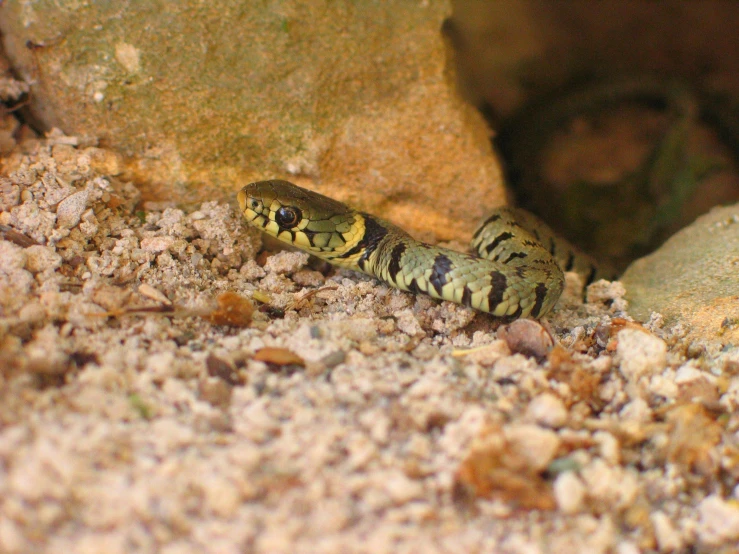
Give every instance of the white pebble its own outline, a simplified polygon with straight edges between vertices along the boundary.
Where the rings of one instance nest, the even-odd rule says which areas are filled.
[[[626,420],[638,423],[645,423],[651,421],[652,417],[652,412],[647,402],[641,398],[636,398],[625,405],[619,413],[619,418],[622,420]]]
[[[555,499],[560,510],[568,514],[576,513],[582,510],[585,493],[585,487],[581,480],[572,472],[568,471],[559,475],[554,482],[553,488]]]
[[[660,511],[655,511],[650,517],[653,525],[658,547],[661,552],[671,552],[680,550],[684,544],[681,535],[675,528],[667,515]]]
[[[739,506],[725,501],[717,495],[712,495],[702,500],[698,507],[699,519],[697,530],[700,541],[708,545],[717,546],[733,541],[739,540]]]
[[[172,352],[160,352],[149,356],[146,362],[146,369],[154,379],[162,379],[174,375],[175,371],[174,363],[175,357]]]
[[[57,225],[62,228],[70,229],[78,224],[82,214],[86,208],[89,196],[88,190],[82,190],[71,195],[59,202],[56,212],[57,216]]]
[[[556,428],[562,427],[566,423],[568,414],[566,407],[560,398],[550,393],[544,393],[535,397],[530,403],[527,409],[527,417],[537,423],[545,427]]]
[[[514,450],[528,462],[528,466],[535,471],[540,471],[546,468],[553,459],[559,448],[561,440],[555,432],[535,425],[525,424],[512,424],[505,427],[505,435]]]
[[[61,266],[62,260],[61,256],[51,247],[39,245],[33,245],[25,249],[26,259],[25,268],[32,273],[37,273],[49,270],[54,270]]]
[[[146,252],[155,253],[159,253],[164,252],[172,246],[175,240],[173,237],[167,236],[162,236],[160,237],[150,237],[142,239],[140,245],[141,249]]]
[[[619,441],[610,433],[603,431],[599,431],[594,434],[593,438],[600,448],[600,454],[602,458],[611,464],[616,465],[620,462],[620,453],[621,453]]]
[[[302,268],[308,261],[309,255],[304,252],[295,252],[283,251],[275,254],[267,258],[264,268],[267,271],[282,274],[291,274]]]
[[[421,496],[423,492],[423,487],[420,482],[411,480],[399,471],[388,472],[388,474],[384,480],[385,486],[385,490],[395,503],[402,504]]]
[[[616,355],[616,359],[620,366],[620,370],[623,376],[630,380],[637,380],[643,376],[660,372],[666,367],[667,355],[667,347],[665,342],[652,334],[636,329],[623,329],[618,334],[618,343]]]

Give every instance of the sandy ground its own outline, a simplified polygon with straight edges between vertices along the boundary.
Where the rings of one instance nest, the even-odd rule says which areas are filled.
[[[658,314],[642,325],[629,319],[620,283],[599,282],[589,288],[585,304],[576,276],[568,276],[568,289],[554,314],[541,324],[526,321],[499,329],[488,317],[457,306],[395,291],[362,275],[313,265],[303,253],[260,252],[261,239],[243,225],[233,206],[209,202],[187,212],[165,203],[139,203],[139,191],[116,177],[119,163],[113,154],[54,132],[48,139],[24,141],[6,160],[0,187],[0,552],[212,553],[475,552],[540,553],[739,552],[739,347],[685,340],[682,326],[665,329]]]

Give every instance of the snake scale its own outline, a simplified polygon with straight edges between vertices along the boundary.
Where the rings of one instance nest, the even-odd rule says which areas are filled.
[[[557,301],[564,287],[563,271],[576,271],[589,283],[596,277],[597,269],[593,261],[555,234],[548,226],[527,211],[506,207],[496,209],[475,233],[471,244],[476,256],[420,242],[392,223],[353,209],[335,200],[282,180],[270,180],[248,184],[238,194],[239,205],[248,223],[286,243],[293,245],[333,264],[365,273],[403,291],[427,294],[434,298],[455,302],[507,320],[519,317],[541,317],[550,311]]]

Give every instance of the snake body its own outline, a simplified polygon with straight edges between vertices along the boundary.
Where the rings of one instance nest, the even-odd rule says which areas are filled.
[[[248,223],[286,243],[293,245],[333,264],[365,273],[403,291],[427,294],[434,298],[455,302],[506,319],[521,317],[541,317],[551,310],[561,294],[564,284],[563,271],[578,271],[589,283],[596,276],[596,266],[534,216],[525,211],[506,207],[495,210],[474,235],[471,247],[478,255],[467,254],[417,241],[396,225],[349,207],[335,200],[282,180],[271,180],[248,184],[237,194],[240,207]]]

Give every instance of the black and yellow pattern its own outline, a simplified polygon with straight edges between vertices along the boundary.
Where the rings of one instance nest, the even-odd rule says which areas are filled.
[[[478,256],[458,252],[417,241],[397,226],[368,214],[356,211],[337,201],[280,179],[249,184],[237,194],[242,212],[249,223],[284,242],[294,245],[334,264],[363,272],[401,290],[428,294],[434,298],[452,301],[502,318],[541,317],[551,310],[562,292],[564,283],[563,270],[579,271],[589,283],[596,274],[595,265],[531,214],[510,208],[501,208],[495,211],[474,235],[472,245]]]

